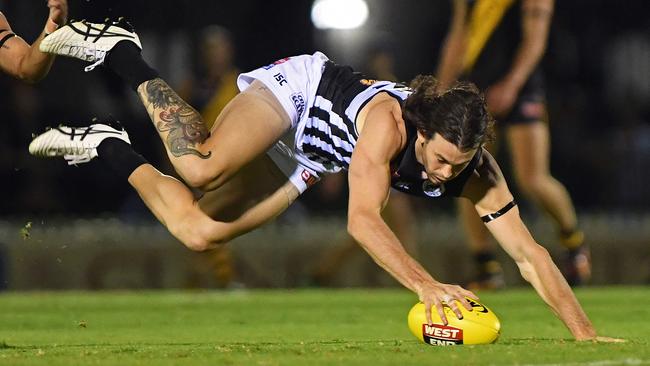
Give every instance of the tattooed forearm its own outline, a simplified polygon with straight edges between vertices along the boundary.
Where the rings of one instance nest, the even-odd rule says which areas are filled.
[[[207,139],[209,133],[198,112],[184,101],[161,79],[157,78],[147,82],[145,86],[139,89],[139,93],[158,131],[168,133],[165,142],[166,147],[171,154],[176,157],[189,154],[195,155],[206,160],[212,153],[203,154],[196,148]]]

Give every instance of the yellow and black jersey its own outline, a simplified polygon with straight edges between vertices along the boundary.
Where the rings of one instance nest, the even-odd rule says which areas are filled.
[[[468,4],[468,10],[466,27],[467,47],[463,61],[463,73],[466,79],[470,80],[483,89],[498,80],[507,73],[512,64],[516,52],[522,37],[521,18],[521,1],[515,0],[466,0]]]

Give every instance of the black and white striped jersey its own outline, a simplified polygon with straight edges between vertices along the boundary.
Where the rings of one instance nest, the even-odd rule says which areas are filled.
[[[331,61],[327,61],[312,104],[309,109],[306,121],[300,124],[296,133],[295,145],[301,156],[314,165],[317,171],[332,173],[348,169],[353,151],[359,136],[355,121],[360,110],[378,93],[385,92],[402,102],[410,95],[411,89],[401,84],[389,81],[378,81],[366,79],[361,73],[355,72],[350,67],[337,65]]]

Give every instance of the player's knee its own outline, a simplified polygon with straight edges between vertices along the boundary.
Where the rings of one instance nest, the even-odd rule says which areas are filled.
[[[204,252],[212,248],[209,242],[200,238],[193,238],[183,242],[184,245],[189,249],[196,252]]]
[[[216,248],[228,242],[232,237],[230,232],[224,224],[213,220],[209,217],[201,212],[196,206],[180,214],[174,219],[167,220],[166,224],[171,234],[184,244],[187,248],[193,251],[201,252]]]
[[[224,168],[219,166],[205,165],[198,165],[185,170],[182,175],[184,180],[190,187],[197,188],[204,190],[211,190],[205,188],[213,187],[220,177],[224,176]]]
[[[183,244],[189,249],[196,252],[204,252],[213,249],[226,242],[218,238],[213,237],[209,237],[203,234],[199,231],[193,231],[191,235],[188,236],[182,240]]]
[[[200,224],[192,226],[192,234],[184,244],[190,249],[194,251],[201,252],[217,248],[224,245],[231,240],[231,238],[224,228],[217,223],[211,220]]]
[[[201,188],[207,185],[215,175],[211,172],[207,171],[203,166],[193,166],[188,169],[182,172],[183,179],[190,187],[197,188]]]
[[[182,219],[175,222],[169,223],[167,225],[170,233],[185,245],[189,250],[200,252],[205,251],[209,249],[209,241],[198,233],[196,229],[189,220]]]

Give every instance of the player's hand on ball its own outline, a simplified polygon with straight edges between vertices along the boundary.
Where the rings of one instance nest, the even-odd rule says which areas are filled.
[[[408,317],[408,326],[412,333],[422,342],[434,346],[438,346],[486,344],[495,342],[498,338],[500,334],[500,322],[496,314],[489,309],[484,305],[473,299],[466,299],[471,305],[474,311],[468,311],[460,306],[460,310],[464,315],[463,319],[457,319],[450,307],[445,305],[445,311],[448,316],[448,324],[443,326],[442,321],[436,312],[432,313],[434,324],[427,324],[425,313],[425,305],[420,302],[414,305],[409,312]]]
[[[432,307],[435,307],[444,325],[449,324],[445,314],[443,304],[448,305],[459,319],[463,318],[462,312],[460,311],[458,303],[463,306],[469,311],[472,311],[472,307],[465,297],[479,299],[474,293],[463,288],[457,285],[451,285],[434,282],[423,284],[417,291],[419,299],[425,306],[426,319],[429,324],[433,324],[431,312]]]

